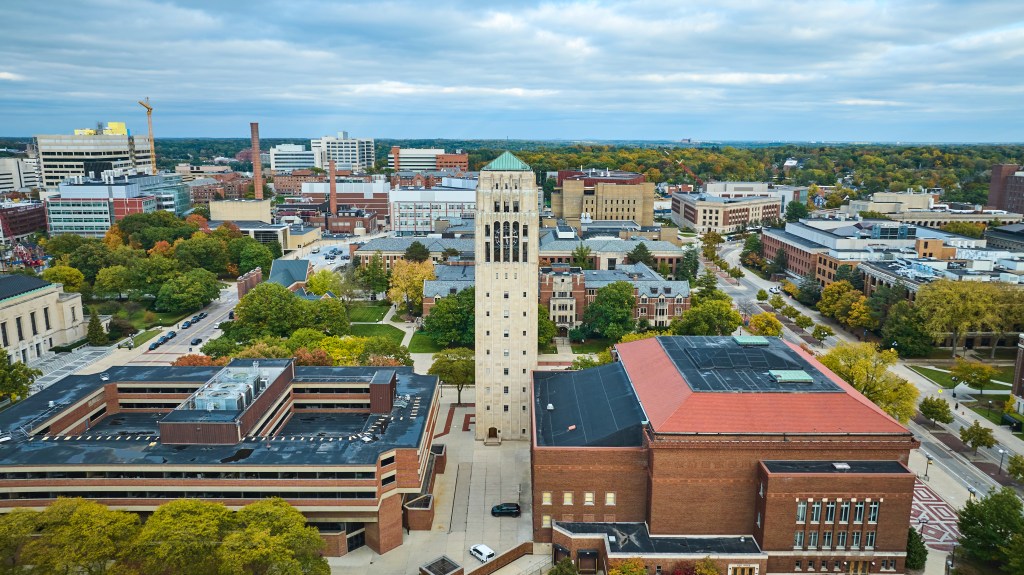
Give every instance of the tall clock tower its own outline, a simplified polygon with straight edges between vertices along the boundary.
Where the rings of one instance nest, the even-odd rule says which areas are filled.
[[[476,194],[475,249],[475,335],[476,439],[491,442],[503,440],[526,440],[530,438],[532,401],[530,393],[532,372],[537,367],[538,279],[538,238],[539,232],[538,189],[534,173],[529,166],[508,151],[480,170]]]

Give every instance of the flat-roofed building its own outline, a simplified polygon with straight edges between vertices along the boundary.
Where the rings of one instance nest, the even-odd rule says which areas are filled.
[[[907,466],[910,451],[920,445],[911,432],[798,347],[778,338],[662,336],[614,346],[615,362],[583,371],[534,371],[534,438],[531,450],[534,541],[552,543],[553,560],[569,559],[585,572],[607,571],[611,561],[639,557],[650,572],[711,557],[721,573],[793,573],[807,570],[850,573],[903,572],[916,476]]]
[[[35,137],[40,163],[41,185],[54,190],[64,180],[73,176],[89,176],[97,178],[105,171],[119,169],[134,169],[139,172],[150,172],[153,160],[151,156],[148,136],[132,136],[123,128],[125,124],[118,124],[121,128],[111,128],[99,133],[94,130],[76,130],[75,135],[39,135]]]
[[[271,148],[269,152],[269,158],[271,169],[275,174],[282,173],[289,173],[295,170],[312,168],[316,166],[316,152],[310,150],[306,150],[305,146],[293,144],[280,144]]]
[[[402,171],[414,172],[435,171],[447,168],[464,171],[469,171],[468,154],[458,149],[455,153],[448,153],[443,149],[433,149],[401,148],[394,145],[389,152],[387,160],[389,168],[397,172]]]
[[[25,200],[21,201],[0,201],[0,245],[7,244],[20,240],[36,232],[46,231],[47,227],[45,205],[41,202]]]
[[[40,180],[37,170],[38,165],[35,158],[0,158],[0,194],[7,194],[27,188],[39,188]]]
[[[87,321],[80,293],[65,293],[62,285],[48,282],[36,277],[17,274],[11,275],[0,274],[0,343],[9,360],[27,363],[34,362],[51,354],[52,347],[67,345],[86,337]]]
[[[578,226],[583,222],[598,220],[631,220],[642,226],[653,226],[655,190],[655,183],[646,181],[645,175],[632,172],[603,169],[561,170],[557,173],[556,186],[551,196],[551,209],[553,216],[571,226]]]
[[[703,233],[714,231],[721,234],[726,234],[742,230],[752,225],[759,226],[763,222],[779,220],[782,214],[782,200],[777,197],[766,197],[756,196],[729,198],[702,194],[675,194],[672,200],[672,220],[677,226]]]
[[[327,169],[330,161],[334,161],[337,169],[342,170],[363,171],[373,167],[375,162],[375,155],[374,140],[366,138],[350,138],[347,132],[342,131],[336,136],[325,136],[311,140],[311,150],[314,154],[316,168]]]
[[[112,225],[131,214],[151,213],[160,209],[157,197],[142,191],[141,183],[126,176],[116,176],[110,172],[105,172],[102,179],[89,179],[79,176],[58,184],[58,193],[45,198],[48,231],[51,235],[74,234],[86,237],[102,238]]]

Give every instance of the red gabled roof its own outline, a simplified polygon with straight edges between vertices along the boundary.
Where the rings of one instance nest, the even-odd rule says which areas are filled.
[[[657,338],[616,345],[616,350],[649,421],[656,432],[715,433],[910,433],[902,425],[804,351],[787,343],[794,353],[837,385],[841,391],[831,392],[695,392],[688,386]]]

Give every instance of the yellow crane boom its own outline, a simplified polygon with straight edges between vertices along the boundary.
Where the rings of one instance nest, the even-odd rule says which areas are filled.
[[[149,103],[149,99],[148,97],[143,101],[138,101],[138,103],[146,109],[147,113],[148,131],[151,156],[151,172],[154,176],[157,172],[157,167],[155,149],[155,144],[153,132],[152,117],[153,108]]]

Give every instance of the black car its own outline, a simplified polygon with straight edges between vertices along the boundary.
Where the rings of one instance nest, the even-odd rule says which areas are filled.
[[[152,351],[157,349],[160,345],[160,344],[156,342],[149,344],[149,351]]]
[[[190,320],[192,324],[194,324],[199,322],[201,318],[197,315],[194,315]]]
[[[491,510],[491,515],[495,517],[506,516],[519,517],[521,513],[521,508],[519,504],[513,503],[500,503],[500,504],[493,506]]]
[[[234,310],[230,310],[232,311],[229,311],[228,318],[230,320],[234,320],[235,316],[235,314]]]
[[[190,345],[194,345],[192,346],[199,345],[201,342],[202,344],[202,338],[197,338],[199,337],[195,338],[190,341]]]
[[[209,316],[208,315],[206,312],[201,312],[195,317],[198,317],[200,319],[204,319]]]

